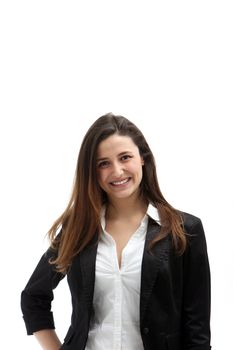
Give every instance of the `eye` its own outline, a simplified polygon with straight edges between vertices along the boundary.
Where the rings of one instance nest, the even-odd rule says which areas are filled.
[[[121,157],[121,160],[124,161],[130,159],[128,158],[132,158],[133,157],[129,155],[125,155]]]
[[[98,164],[98,168],[106,168],[109,164],[109,162],[107,161],[103,161]]]

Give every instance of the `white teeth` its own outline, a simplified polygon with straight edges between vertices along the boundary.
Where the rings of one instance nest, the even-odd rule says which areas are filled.
[[[126,184],[124,183],[128,182],[128,177],[127,179],[120,181],[116,181],[112,182],[112,184],[117,185]]]

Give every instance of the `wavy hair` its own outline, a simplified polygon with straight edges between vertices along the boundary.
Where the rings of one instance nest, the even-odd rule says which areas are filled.
[[[99,236],[100,228],[100,213],[103,205],[107,199],[106,195],[98,183],[96,165],[98,147],[101,142],[113,134],[130,137],[138,148],[141,156],[144,160],[143,175],[140,186],[142,198],[156,207],[158,210],[161,222],[161,227],[159,235],[151,241],[150,248],[154,246],[158,241],[170,234],[171,234],[173,243],[178,254],[183,254],[187,244],[182,220],[181,213],[170,205],[165,199],[161,192],[158,181],[154,157],[150,148],[145,138],[140,130],[130,121],[125,117],[109,113],[97,119],[91,126],[86,133],[82,142],[79,153],[71,197],[66,209],[62,214],[54,223],[48,232],[48,234],[51,244],[51,248],[56,250],[57,253],[54,259],[49,262],[56,265],[56,270],[65,274],[71,264],[73,258],[92,242],[94,238]],[[62,234],[56,235],[60,229]]]

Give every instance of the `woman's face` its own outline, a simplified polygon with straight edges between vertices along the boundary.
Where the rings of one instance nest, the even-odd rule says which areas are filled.
[[[133,194],[137,196],[140,183],[141,183],[143,173],[142,168],[144,162],[139,153],[139,150],[130,137],[126,136],[122,136],[115,134],[110,136],[99,144],[97,151],[97,172],[98,182],[100,186],[106,193],[109,199],[112,200],[127,198],[131,197]]]

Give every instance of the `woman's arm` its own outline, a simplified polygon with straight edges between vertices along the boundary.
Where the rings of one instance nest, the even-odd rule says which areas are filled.
[[[51,303],[54,297],[53,290],[64,276],[64,275],[55,271],[55,267],[49,263],[49,259],[54,256],[54,252],[50,247],[44,255],[43,255],[38,264],[27,284],[21,295],[21,306],[26,327],[28,336],[37,332],[45,329],[47,330],[55,328],[52,310],[51,309]]]
[[[188,246],[184,256],[184,284],[183,307],[183,313],[182,317],[183,323],[183,335],[184,349],[191,350],[210,350],[210,273],[206,242],[204,231],[201,220],[197,219],[187,231],[188,235]]]
[[[37,339],[41,346],[43,350],[59,350],[62,344],[61,343],[55,331],[50,329],[47,329],[39,331],[33,333]]]

